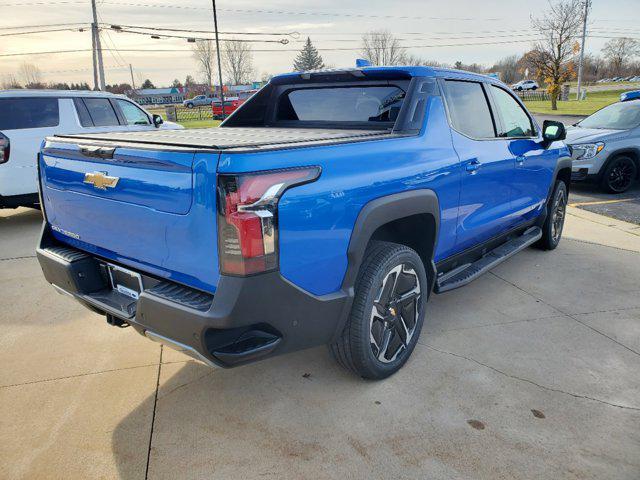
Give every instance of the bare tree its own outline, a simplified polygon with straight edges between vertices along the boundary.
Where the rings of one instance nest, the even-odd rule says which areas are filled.
[[[253,80],[254,71],[253,62],[253,55],[251,46],[246,42],[235,41],[232,39],[222,42],[222,46],[221,57],[223,69],[229,81],[234,85],[239,85],[247,83]]]
[[[425,59],[421,57],[411,54],[405,54],[402,58],[402,64],[410,66],[428,66],[442,68],[450,68],[450,66],[445,63],[433,60]]]
[[[405,63],[407,58],[398,38],[388,31],[384,30],[376,30],[365,34],[362,38],[362,46],[361,54],[374,65],[396,65]]]
[[[19,69],[19,74],[23,82],[27,88],[34,85],[38,85],[42,84],[42,75],[40,69],[36,65],[28,63],[22,63]]]
[[[543,39],[535,44],[532,50],[525,55],[525,63],[529,68],[534,70],[535,75],[544,79],[548,86],[547,89],[551,97],[552,110],[557,110],[557,102],[562,84],[575,75],[574,58],[580,47],[575,41],[579,33],[582,22],[582,0],[562,0],[555,2],[550,1],[548,11],[541,17],[531,19],[533,27]]]
[[[3,89],[17,89],[22,88],[22,86],[15,75],[13,74],[7,74],[3,76],[2,81],[0,84],[0,88]]]
[[[213,41],[209,40],[201,40],[196,42],[195,46],[193,48],[193,55],[198,64],[199,70],[203,77],[204,82],[210,87],[213,85],[213,81],[215,54],[216,52]]]
[[[508,84],[515,83],[520,76],[520,63],[521,59],[520,55],[515,54],[503,58],[497,61],[488,71],[493,72],[500,73],[501,80]]]
[[[632,38],[623,37],[610,40],[605,44],[602,50],[602,53],[609,63],[611,71],[614,75],[620,75],[624,74],[624,70],[627,63],[640,53],[640,44]]]

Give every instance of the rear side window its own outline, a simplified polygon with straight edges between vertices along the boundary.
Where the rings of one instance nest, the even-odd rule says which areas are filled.
[[[445,95],[452,125],[457,131],[473,138],[486,138],[495,137],[495,131],[492,117],[489,108],[488,102],[481,84],[476,82],[456,81],[448,81],[445,82]]]
[[[491,86],[491,90],[495,101],[495,105],[501,120],[501,126],[497,136],[502,137],[529,137],[534,135],[533,126],[531,120],[527,114],[517,101],[506,91],[496,86]]]
[[[6,98],[0,99],[0,130],[11,130],[37,128],[52,127],[59,125],[59,111],[58,98],[37,98],[19,97],[17,98]]]
[[[84,98],[84,103],[92,120],[94,126],[98,127],[105,126],[117,126],[119,123],[117,116],[109,99],[103,98]]]
[[[394,124],[405,97],[405,91],[396,86],[354,86],[348,87],[310,88],[290,90],[281,96],[278,103],[277,121],[348,123]]]

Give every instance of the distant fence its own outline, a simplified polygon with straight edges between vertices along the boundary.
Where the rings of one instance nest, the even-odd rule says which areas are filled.
[[[549,101],[551,98],[548,92],[543,90],[539,90],[531,91],[533,90],[521,91],[517,91],[517,90],[513,92],[518,96],[519,96],[521,100],[526,101]]]
[[[166,107],[166,115],[169,120],[180,122],[182,121],[199,120],[213,120],[213,112],[211,106],[196,106],[191,108],[187,108],[182,106]],[[169,112],[175,110],[175,118],[168,118],[173,115]]]

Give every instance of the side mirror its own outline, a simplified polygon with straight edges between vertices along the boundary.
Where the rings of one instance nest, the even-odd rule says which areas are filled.
[[[164,122],[163,118],[159,115],[157,114],[153,114],[152,117],[153,125],[157,128],[159,128]]]
[[[564,140],[566,137],[566,129],[563,123],[555,121],[549,120],[545,120],[543,124],[543,139],[545,148],[555,141]]]

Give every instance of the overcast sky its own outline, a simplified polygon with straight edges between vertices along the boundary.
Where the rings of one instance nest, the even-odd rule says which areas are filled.
[[[400,37],[410,53],[429,59],[449,63],[459,60],[465,63],[480,63],[488,66],[501,57],[525,52],[533,41],[529,15],[539,14],[534,5],[546,6],[544,1],[465,0],[425,1],[353,0],[349,2],[334,0],[314,1],[274,0],[218,0],[219,31],[300,33],[299,39],[281,36],[260,38],[271,39],[289,38],[290,44],[253,43],[257,80],[264,72],[272,74],[291,70],[292,61],[306,36],[319,48],[326,64],[337,67],[352,66],[357,57],[362,33],[376,29],[386,29]],[[11,27],[77,22],[88,24],[91,20],[90,1],[70,0],[0,0],[0,76],[17,72],[22,62],[38,64],[46,81],[92,81],[91,51],[83,52],[6,57],[1,54],[84,49],[91,49],[90,32],[67,31],[19,36],[1,36],[15,31]],[[200,78],[186,40],[176,39],[153,40],[149,37],[113,32],[103,34],[103,47],[118,50],[104,52],[107,83],[130,82],[128,63],[133,65],[136,83],[148,77],[157,85],[168,85],[175,77],[183,81],[188,73]],[[205,0],[97,0],[100,19],[103,23],[203,30],[212,30],[211,1]],[[587,51],[598,54],[607,39],[594,37],[628,36],[640,38],[638,23],[640,0],[593,0],[590,27],[593,38],[587,40]],[[180,50],[169,52],[131,52],[126,49],[150,49]],[[464,46],[444,46],[451,44],[477,44]]]

